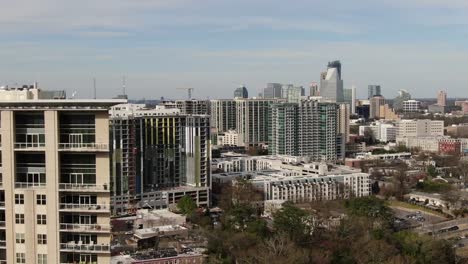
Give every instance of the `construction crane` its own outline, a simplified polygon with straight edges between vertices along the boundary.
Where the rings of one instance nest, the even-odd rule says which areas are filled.
[[[192,93],[194,90],[194,88],[177,88],[175,89],[182,90],[186,90],[188,94],[188,98],[189,100],[192,99]]]

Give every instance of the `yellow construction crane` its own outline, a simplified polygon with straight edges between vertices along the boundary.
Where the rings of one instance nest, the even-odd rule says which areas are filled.
[[[188,94],[188,98],[189,100],[192,99],[192,93],[194,90],[194,88],[177,88],[175,89],[182,90],[186,90]]]

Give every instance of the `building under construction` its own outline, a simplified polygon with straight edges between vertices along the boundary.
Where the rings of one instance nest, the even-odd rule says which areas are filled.
[[[184,195],[191,195],[199,205],[208,205],[209,201],[208,191],[210,186],[210,120],[208,115],[196,115],[184,114],[177,108],[167,108],[161,105],[148,110],[144,105],[128,104],[114,106],[110,111],[111,117],[110,125],[112,150],[112,165],[111,181],[113,212],[118,215],[139,208],[164,208],[176,203]]]

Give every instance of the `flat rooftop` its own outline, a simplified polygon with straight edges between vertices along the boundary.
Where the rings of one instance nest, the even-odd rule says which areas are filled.
[[[71,110],[75,109],[80,110],[86,109],[101,110],[99,109],[106,110],[112,106],[119,104],[125,103],[128,101],[125,99],[32,99],[28,100],[24,100],[20,101],[12,100],[0,100],[0,109],[9,109],[20,110],[24,109],[28,110],[35,109],[64,109]]]

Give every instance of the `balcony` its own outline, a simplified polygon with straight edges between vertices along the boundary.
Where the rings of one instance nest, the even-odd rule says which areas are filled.
[[[15,142],[15,150],[20,150],[24,151],[25,150],[36,151],[40,151],[44,150],[45,146],[45,142]]]
[[[110,209],[109,205],[105,204],[84,204],[64,203],[60,203],[60,209],[58,210],[65,212],[80,212],[101,213],[110,213]],[[0,203],[0,207],[1,209],[1,205]]]
[[[3,221],[0,221],[0,229],[5,229],[6,225],[6,223],[3,219]]]
[[[60,246],[60,251],[63,252],[72,252],[93,253],[99,253],[110,254],[110,245],[102,244],[103,245],[85,244],[79,244],[81,243],[76,244],[73,240],[72,242],[66,243],[61,243]]]
[[[96,233],[108,233],[112,230],[111,229],[110,225],[98,224],[85,224],[65,223],[60,223],[60,231],[63,232],[75,232]]]
[[[81,183],[83,184],[75,183],[59,183],[59,190],[61,191],[76,192],[109,192],[109,189],[107,184],[99,185],[93,184],[89,184]]]
[[[3,209],[5,209],[5,201],[0,201],[0,210]]]
[[[19,189],[23,189],[40,188],[44,188],[46,187],[46,183],[40,182],[15,182],[15,188]]]
[[[2,249],[6,248],[6,241],[4,240],[0,240],[0,249]]]
[[[79,142],[81,143],[59,143],[59,150],[64,151],[85,152],[108,152],[109,150],[109,144],[107,143],[83,143]]]

